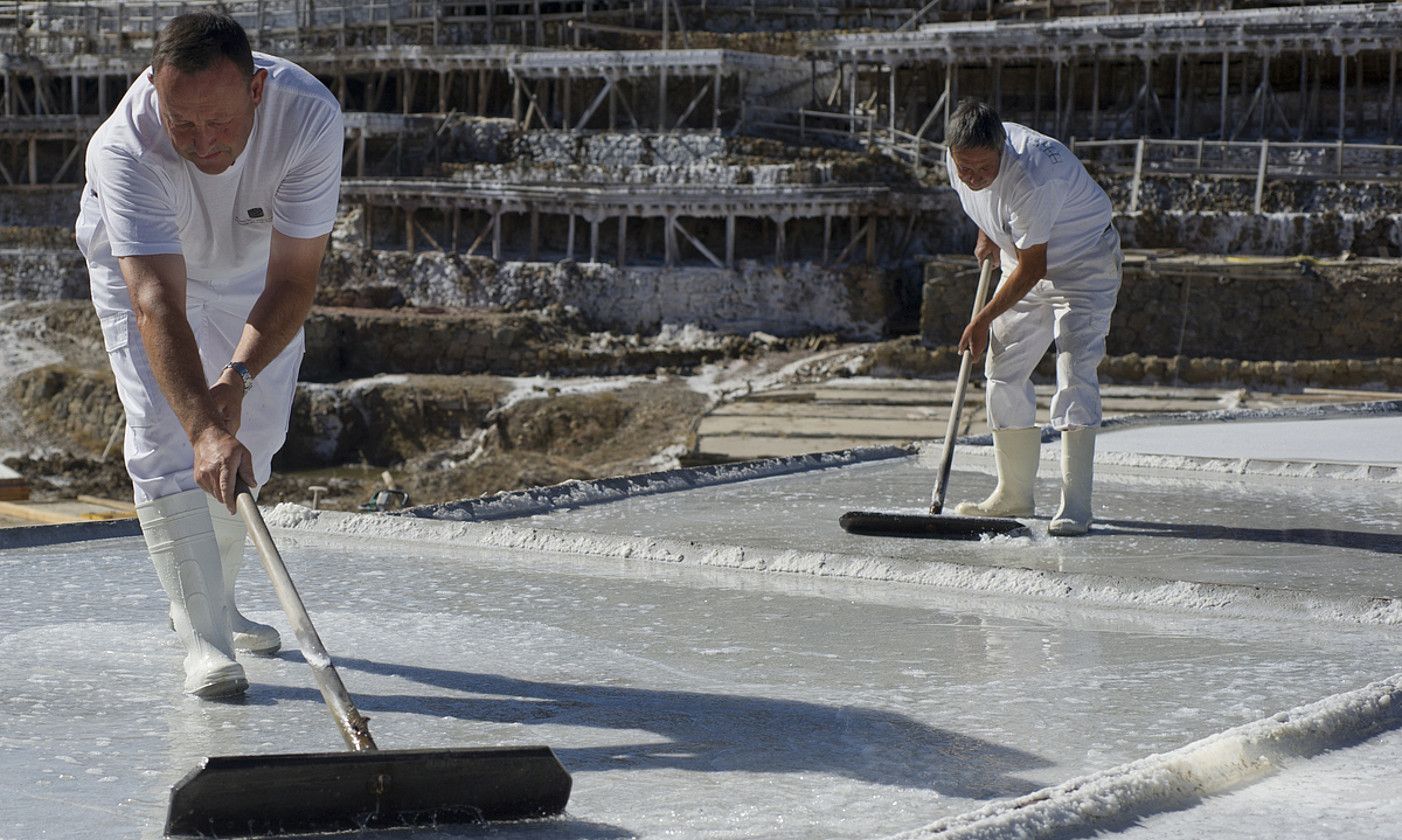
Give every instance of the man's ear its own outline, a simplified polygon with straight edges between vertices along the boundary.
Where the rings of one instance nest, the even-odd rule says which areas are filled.
[[[266,68],[259,68],[253,75],[250,85],[250,90],[255,106],[261,103],[263,95],[264,87],[268,75]]]

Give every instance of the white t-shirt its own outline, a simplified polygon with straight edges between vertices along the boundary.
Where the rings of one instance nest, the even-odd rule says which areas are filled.
[[[990,186],[975,193],[958,178],[951,156],[945,156],[949,177],[967,215],[1000,247],[1004,273],[1016,265],[1016,249],[1047,243],[1048,275],[1099,247],[1106,228],[1111,222],[1113,209],[1109,198],[1088,174],[1079,160],[1059,141],[1015,123],[1003,123],[1007,135],[998,175]]]
[[[94,302],[103,308],[129,308],[129,298],[114,257],[178,253],[183,255],[192,293],[247,298],[250,305],[264,289],[272,229],[294,238],[315,238],[332,230],[338,203],[344,135],[343,119],[337,99],[313,75],[285,59],[254,52],[255,67],[269,71],[247,146],[230,168],[215,176],[203,173],[176,152],[160,120],[156,90],[145,70],[91,139],[86,156],[86,184],[76,228],[77,242],[90,263],[111,269],[92,272]]]

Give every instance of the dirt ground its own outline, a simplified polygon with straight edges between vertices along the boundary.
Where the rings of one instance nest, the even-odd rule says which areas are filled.
[[[286,445],[274,462],[274,475],[262,490],[262,501],[310,503],[316,486],[321,508],[348,510],[360,509],[390,485],[407,493],[409,504],[437,503],[569,480],[631,474],[677,466],[684,458],[699,420],[726,389],[749,388],[748,382],[830,343],[808,339],[794,345],[765,339],[723,342],[708,348],[708,387],[694,388],[689,378],[662,368],[649,375],[602,376],[579,380],[521,372],[519,377],[486,375],[402,374],[300,386]],[[0,461],[26,478],[34,500],[59,500],[83,494],[118,499],[130,498],[130,486],[120,456],[120,435],[104,459],[103,452],[123,417],[92,308],[84,301],[13,304],[0,309],[0,337],[13,349],[0,373]],[[714,382],[716,366],[734,365],[742,370],[729,385]],[[579,345],[597,353],[600,336],[576,335]]]

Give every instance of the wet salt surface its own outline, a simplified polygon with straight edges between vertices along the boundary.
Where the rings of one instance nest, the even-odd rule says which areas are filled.
[[[1343,463],[1402,464],[1402,415],[1332,418],[1325,425],[1317,420],[1281,419],[1256,422],[1204,423],[1119,429],[1099,436],[1096,447],[1102,452],[1124,452],[1207,457],[1260,458],[1306,460],[1326,460]]]
[[[1143,756],[1389,675],[1399,659],[1392,630],[1079,607],[1005,597],[962,595],[902,584],[833,580],[656,563],[282,532],[278,541],[324,640],[383,748],[549,744],[575,777],[567,818],[493,830],[511,837],[873,837],[902,830]],[[299,653],[245,661],[253,687],[242,705],[203,703],[179,695],[180,650],[165,623],[163,599],[139,538],[0,552],[0,580],[12,603],[0,618],[0,771],[10,792],[0,838],[159,837],[167,790],[201,755],[336,750],[344,748]],[[283,628],[285,643],[296,646],[256,565],[241,580],[246,612]]]
[[[1056,463],[1043,461],[1037,483],[1037,516],[1028,520],[1031,533],[976,542],[858,536],[842,532],[837,520],[851,509],[927,514],[933,470],[923,457],[908,457],[702,488],[686,492],[633,497],[601,505],[589,505],[532,516],[526,522],[539,527],[632,538],[666,538],[708,546],[731,544],[777,552],[825,552],[914,563],[946,562],[969,566],[1267,588],[1337,597],[1402,597],[1402,490],[1394,483],[1163,471],[1153,474],[1131,468],[1097,465],[1093,534],[1086,538],[1048,538],[1045,528],[1060,496]],[[946,501],[946,511],[963,499],[983,499],[996,485],[989,458],[966,458],[964,468],[956,461]]]

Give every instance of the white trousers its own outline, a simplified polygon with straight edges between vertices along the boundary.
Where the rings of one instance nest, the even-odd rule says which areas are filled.
[[[126,417],[124,455],[138,504],[197,488],[193,473],[194,457],[192,446],[153,373],[132,310],[104,302],[95,302],[106,348]],[[305,340],[301,330],[274,361],[260,373],[244,399],[236,438],[252,453],[255,482],[261,485],[271,474],[271,460],[285,440]],[[232,357],[249,314],[246,302],[229,306],[229,301],[249,301],[250,295],[224,295],[192,281],[187,284],[186,315],[195,337],[206,380],[212,384]],[[110,284],[113,278],[106,273],[120,271],[115,265],[89,262],[93,283]]]
[[[1120,284],[1123,259],[1116,230],[1108,226],[1097,248],[1039,281],[1023,299],[993,322],[985,368],[987,382],[986,403],[990,426],[995,430],[1027,428],[1036,425],[1036,400],[1031,375],[1054,340],[1056,347],[1056,390],[1051,403],[1051,423],[1058,430],[1099,427],[1102,415],[1097,369],[1105,353],[1105,341]]]

